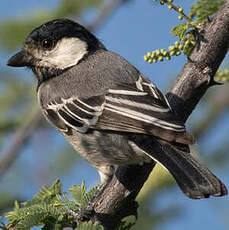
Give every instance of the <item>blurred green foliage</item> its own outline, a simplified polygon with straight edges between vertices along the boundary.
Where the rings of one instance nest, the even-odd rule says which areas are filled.
[[[218,71],[217,72],[217,73],[215,77],[215,79],[216,81],[224,83],[229,82],[229,69],[222,69]]]
[[[23,17],[10,20],[8,20],[0,24],[0,43],[5,45],[2,47],[7,51],[12,51],[16,49],[18,45],[22,43],[27,35],[36,27],[42,24],[46,21],[57,18],[62,18],[70,16],[79,16],[86,9],[99,7],[102,1],[103,0],[61,0],[57,8],[52,10],[53,11],[48,11],[45,9],[36,10],[33,14],[23,15]],[[14,35],[17,34],[17,36]]]
[[[199,23],[207,22],[208,21],[208,17],[212,15],[216,12],[218,11],[218,10],[222,5],[225,1],[226,0],[200,0],[191,6],[190,10],[189,15],[192,19],[196,17],[196,21]]]

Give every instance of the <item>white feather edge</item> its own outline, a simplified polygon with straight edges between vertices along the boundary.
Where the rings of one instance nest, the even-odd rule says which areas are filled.
[[[165,113],[170,111],[170,109],[168,108],[155,107],[155,106],[147,104],[140,103],[133,101],[131,101],[127,99],[119,98],[115,98],[107,96],[106,95],[106,100],[113,102],[120,103],[122,104],[136,107],[136,109],[139,108],[156,112],[160,112]]]
[[[126,117],[130,117],[130,118],[138,120],[151,124],[158,126],[165,129],[172,130],[179,132],[183,132],[185,130],[183,126],[181,126],[170,123],[164,121],[144,114],[131,110],[125,108],[107,104],[105,108],[106,109],[118,114],[122,115]]]

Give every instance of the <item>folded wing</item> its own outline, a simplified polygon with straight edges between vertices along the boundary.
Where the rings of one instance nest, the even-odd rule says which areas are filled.
[[[123,132],[140,133],[152,135],[156,136],[171,142],[176,142],[184,144],[189,144],[193,142],[192,136],[187,133],[183,124],[177,121],[175,115],[171,109],[167,100],[163,94],[150,82],[145,82],[140,76],[136,84],[122,84],[113,89],[109,89],[106,94],[92,97],[86,99],[74,97],[68,98],[58,98],[50,102],[45,109],[45,114],[50,121],[56,126],[63,131],[67,131],[69,127],[78,131],[85,133],[90,128],[96,129],[111,130]]]

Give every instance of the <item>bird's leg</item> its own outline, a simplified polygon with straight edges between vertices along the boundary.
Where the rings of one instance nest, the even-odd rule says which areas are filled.
[[[97,167],[100,177],[101,183],[98,187],[93,196],[91,200],[89,201],[87,206],[78,212],[76,213],[71,213],[73,212],[69,213],[74,216],[74,220],[75,218],[77,223],[78,222],[89,221],[93,216],[95,212],[94,211],[94,206],[98,200],[98,199],[105,189],[110,182],[113,177],[115,171],[115,167],[110,165],[109,166],[105,166]]]
[[[109,166],[103,166],[98,168],[98,170],[100,177],[101,184],[99,185],[92,198],[89,202],[87,207],[91,207],[95,204],[97,200],[103,192],[104,190],[110,182],[113,177],[115,171],[115,167],[113,166],[107,165]]]

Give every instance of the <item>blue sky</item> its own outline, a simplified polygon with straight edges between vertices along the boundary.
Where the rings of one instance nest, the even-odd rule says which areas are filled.
[[[181,56],[168,61],[152,65],[148,64],[143,61],[143,56],[149,51],[160,48],[166,48],[176,40],[169,32],[169,28],[178,23],[177,14],[149,0],[134,0],[123,6],[111,16],[107,22],[95,33],[101,39],[108,49],[115,51],[127,59],[154,82],[161,89],[165,92],[174,77],[181,69],[185,61],[185,57]],[[175,187],[168,197],[168,193],[165,192],[158,196],[157,205],[161,209],[171,206],[174,204],[178,204],[184,207],[184,211],[181,218],[163,223],[159,229],[167,230],[178,229],[192,230],[193,229],[215,229],[226,230],[229,226],[227,214],[229,211],[229,198],[227,197],[202,200],[190,200],[181,193],[178,187]],[[18,0],[9,0],[2,2],[0,10],[0,19],[1,21],[11,17],[20,16],[26,13],[31,12],[37,8],[41,9],[49,7],[50,8],[54,7],[58,1],[50,0],[30,0],[28,5],[28,0],[20,0],[20,5]],[[77,167],[77,172],[73,171],[61,178],[66,189],[75,183],[81,183],[82,179],[95,183],[99,180],[95,170],[84,161],[80,161],[79,167]],[[228,167],[223,169],[214,169],[217,175],[229,186]],[[217,144],[217,138],[213,129],[208,141],[200,144],[206,151],[213,146],[209,144],[209,140],[214,144]],[[184,1],[176,0],[176,4],[181,6],[187,11],[188,7],[195,1],[187,0]],[[223,135],[228,131],[228,125],[223,127],[221,123],[216,127]],[[26,158],[28,164],[34,160],[33,156],[25,154]],[[35,192],[37,188],[32,188],[27,192],[30,196]],[[2,54],[2,61],[7,60],[9,55]],[[24,70],[20,70],[20,74],[29,75]],[[54,138],[63,141],[62,137],[58,135]],[[193,116],[198,116],[198,109]],[[228,124],[228,117],[223,120]],[[25,151],[31,152],[31,148]],[[219,139],[221,135],[217,135]],[[73,181],[72,176],[75,175]]]

